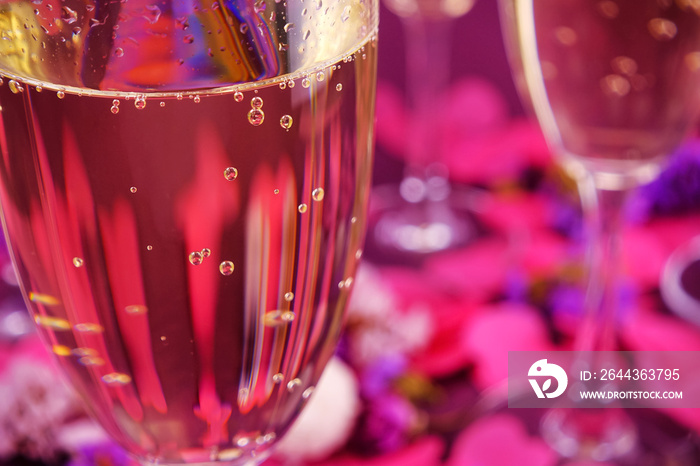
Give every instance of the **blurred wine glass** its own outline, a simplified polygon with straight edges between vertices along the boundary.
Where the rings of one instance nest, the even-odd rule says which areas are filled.
[[[36,2],[19,0],[0,5],[0,73],[5,84],[0,87],[0,197],[3,225],[22,291],[41,336],[97,420],[130,454],[147,464],[253,464],[265,458],[308,400],[337,342],[355,270],[362,252],[372,159],[378,8],[373,0],[199,2],[82,0]]]
[[[399,185],[391,184],[377,187],[373,195],[379,207],[371,227],[376,241],[381,248],[423,254],[464,246],[474,237],[475,229],[470,217],[471,203],[470,192],[460,192],[450,183],[448,169],[439,159],[441,117],[436,112],[436,107],[449,83],[451,66],[452,32],[456,19],[468,13],[476,0],[385,0],[385,6],[399,17],[402,25],[404,42],[406,87],[406,102],[409,116],[405,134],[404,173]]]
[[[548,142],[578,184],[590,241],[586,313],[576,339],[576,350],[616,350],[616,312],[618,308],[616,285],[620,262],[618,252],[621,210],[631,189],[654,178],[666,160],[679,145],[696,119],[700,104],[700,8],[695,2],[646,0],[500,0],[504,32],[517,85],[537,117]],[[573,409],[568,411],[554,410],[544,419],[542,435],[564,456],[610,460],[623,456],[635,447],[635,426],[622,410],[606,409],[599,413]]]
[[[694,237],[686,243],[681,245],[670,255],[663,269],[660,281],[660,291],[665,304],[680,317],[700,327],[700,237]]]

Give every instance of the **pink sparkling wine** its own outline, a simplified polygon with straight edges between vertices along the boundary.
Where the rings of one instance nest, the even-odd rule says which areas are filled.
[[[376,23],[369,2],[329,3],[334,10],[317,13],[338,16],[301,23],[293,52],[284,49],[293,38],[270,20],[272,10],[283,8],[273,1],[255,3],[233,15],[229,3],[211,5],[123,3],[121,12],[110,1],[101,5],[17,2],[2,5],[0,19],[18,26],[3,32],[7,43],[0,45],[0,106],[0,195],[4,225],[23,291],[42,336],[96,418],[125,449],[143,460],[164,463],[243,462],[266,455],[273,441],[284,433],[308,398],[336,344],[351,287],[338,285],[352,282],[362,244],[370,174],[376,66]],[[333,44],[323,47],[329,34],[325,21],[336,29]],[[112,35],[101,42],[99,29],[109,26]],[[148,29],[134,42],[137,26]]]

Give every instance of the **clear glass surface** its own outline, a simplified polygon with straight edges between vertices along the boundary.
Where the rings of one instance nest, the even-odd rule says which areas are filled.
[[[26,302],[45,342],[98,421],[130,454],[147,463],[247,463],[265,457],[308,400],[338,338],[364,236],[372,154],[376,63],[377,3],[371,0],[199,1],[17,0],[0,5],[0,73],[4,82],[0,89],[0,198],[3,224]]]

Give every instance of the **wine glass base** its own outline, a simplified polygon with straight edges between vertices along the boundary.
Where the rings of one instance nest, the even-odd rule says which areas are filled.
[[[414,203],[406,199],[395,185],[386,185],[374,188],[370,206],[368,247],[373,249],[381,256],[385,258],[397,255],[425,256],[430,254],[465,247],[479,235],[479,229],[474,216],[480,193],[475,189],[450,187],[444,195],[432,197],[425,196]]]
[[[683,425],[663,412],[652,408],[573,408],[569,409],[519,408],[509,408],[503,390],[482,398],[475,408],[474,422],[497,416],[506,415],[517,419],[532,440],[540,439],[554,451],[556,461],[551,464],[559,466],[600,463],[606,466],[672,465],[677,466],[697,466],[700,462],[700,435],[695,431]]]

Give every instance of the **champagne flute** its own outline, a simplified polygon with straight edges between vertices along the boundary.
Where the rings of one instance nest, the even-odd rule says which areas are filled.
[[[43,338],[96,419],[132,456],[147,464],[247,464],[262,461],[305,404],[335,346],[363,241],[372,156],[376,63],[377,3],[372,0],[141,1],[74,0],[37,2],[17,0],[0,5],[0,70],[5,84],[0,87],[0,196],[5,234],[27,304]]]
[[[700,106],[700,9],[695,2],[644,0],[500,0],[505,39],[510,51],[516,81],[530,103],[548,141],[578,184],[591,242],[585,317],[575,341],[577,351],[616,350],[616,311],[615,282],[619,267],[618,246],[622,207],[629,191],[639,184],[653,179],[666,159],[677,148],[694,122]],[[591,412],[553,410],[545,419],[542,433],[560,453],[570,457],[592,452],[596,459],[612,458],[626,454],[634,443],[634,425],[619,410],[609,409],[590,417]]]
[[[427,254],[463,246],[473,239],[476,232],[469,215],[473,204],[472,197],[454,188],[450,183],[448,169],[435,158],[440,146],[439,136],[442,120],[436,117],[436,105],[449,82],[452,38],[451,34],[457,19],[470,11],[477,0],[385,0],[384,5],[400,18],[403,31],[406,67],[406,101],[409,115],[406,131],[405,167],[402,179],[398,184],[389,184],[378,187],[373,196],[380,206],[373,219],[374,238],[380,247],[393,252]]]

